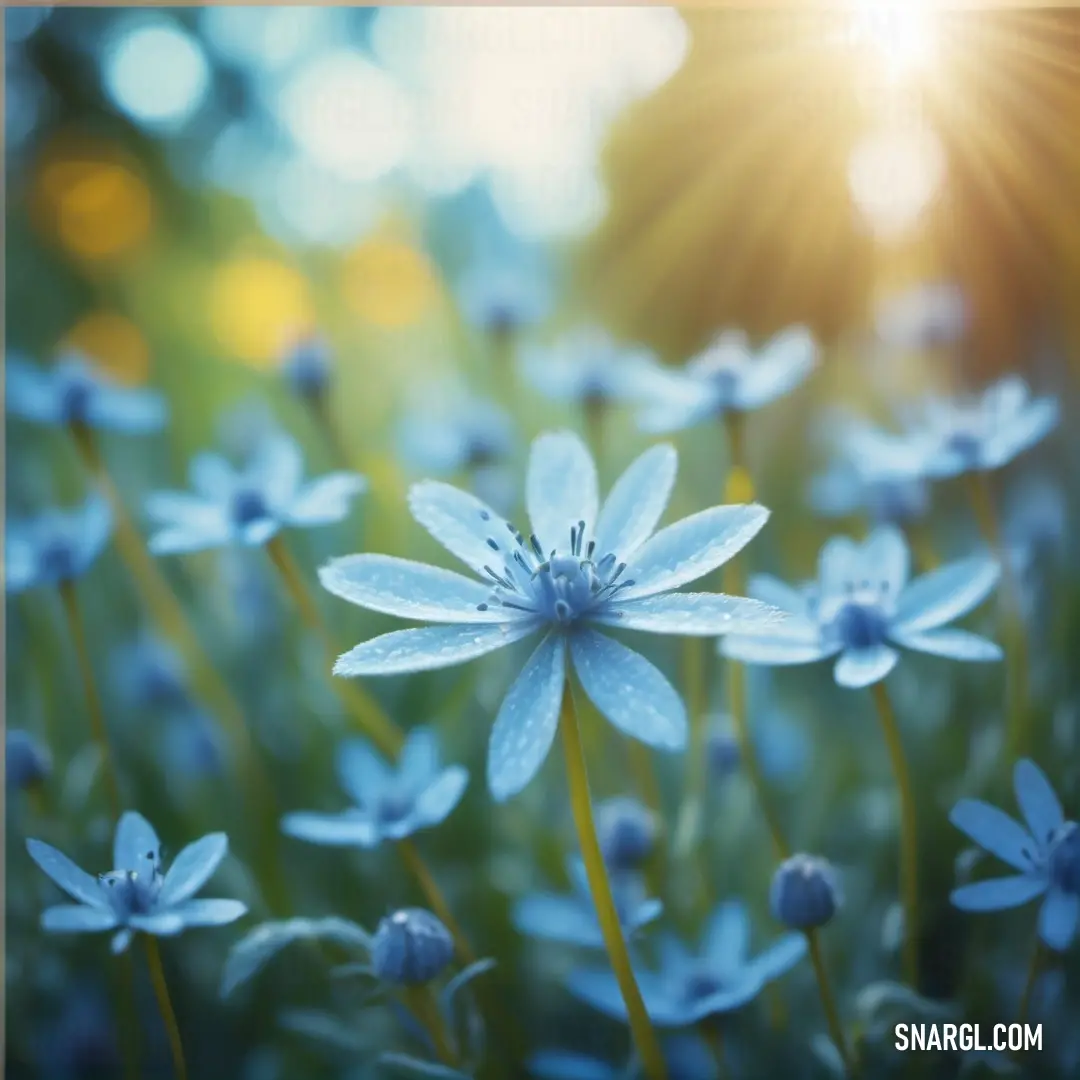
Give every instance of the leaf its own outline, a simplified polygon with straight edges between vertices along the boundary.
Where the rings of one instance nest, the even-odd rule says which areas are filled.
[[[278,1015],[278,1022],[281,1027],[296,1034],[303,1035],[332,1049],[354,1054],[366,1051],[369,1047],[368,1041],[357,1034],[356,1029],[334,1015],[320,1010],[293,1008],[280,1011]]]
[[[883,980],[866,985],[857,995],[855,1001],[855,1010],[859,1025],[865,1027],[867,1041],[873,1042],[890,1037],[896,1024],[914,1021],[925,1021],[929,1022],[955,1019],[958,1014],[957,1003],[949,1001],[936,1001],[923,997],[905,985],[887,980]]]
[[[810,1041],[811,1050],[817,1058],[832,1075],[842,1080],[847,1077],[847,1071],[840,1053],[833,1041],[827,1036],[820,1032],[813,1035]]]
[[[426,1061],[403,1054],[390,1052],[382,1054],[378,1059],[381,1065],[397,1072],[413,1076],[433,1078],[433,1080],[472,1080],[469,1074],[438,1064]]]

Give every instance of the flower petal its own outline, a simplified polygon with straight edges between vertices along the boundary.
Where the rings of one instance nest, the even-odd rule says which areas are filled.
[[[342,741],[338,746],[335,756],[335,767],[339,783],[344,791],[360,806],[371,806],[392,781],[392,769],[374,747],[364,738],[354,737]]]
[[[191,461],[188,470],[189,481],[194,490],[210,502],[224,503],[230,499],[239,481],[237,473],[228,460],[218,453],[204,452],[196,455]]]
[[[212,528],[201,528],[182,526],[166,528],[150,537],[147,545],[150,552],[155,555],[185,554],[225,545],[231,540],[231,533],[228,525],[222,516]]]
[[[155,391],[99,384],[89,399],[87,406],[87,421],[91,427],[105,427],[132,434],[140,434],[156,431],[163,427],[167,419],[168,411],[164,398]]]
[[[441,823],[450,814],[460,801],[468,784],[469,778],[468,771],[460,766],[450,766],[418,796],[414,807],[413,816],[419,827],[429,827]]]
[[[197,495],[182,491],[161,490],[149,493],[144,500],[144,509],[148,517],[158,526],[178,526],[188,529],[212,529],[223,520],[221,506]]]
[[[401,749],[398,762],[398,779],[403,786],[418,790],[436,778],[440,765],[440,751],[438,737],[432,728],[421,725],[410,730]]]
[[[750,576],[747,591],[749,595],[765,603],[792,614],[807,618],[809,614],[808,598],[805,590],[792,586],[769,574],[755,574]]]
[[[85,904],[98,907],[107,906],[108,902],[96,878],[79,868],[72,860],[52,846],[37,839],[27,839],[26,844],[28,853],[41,870],[57,885],[73,898]]]
[[[297,493],[303,477],[303,459],[301,451],[295,439],[283,432],[274,431],[261,438],[243,472],[242,483],[249,484],[264,495],[273,509],[280,512],[290,506]]]
[[[954,906],[966,911],[979,912],[1013,908],[1026,903],[1046,890],[1046,882],[1032,875],[1017,875],[1008,877],[991,879],[963,886],[952,891],[950,898]]]
[[[721,655],[750,664],[775,665],[797,665],[816,662],[834,655],[839,649],[839,645],[826,643],[821,640],[815,627],[808,623],[801,626],[793,626],[795,619],[791,618],[770,636],[733,635],[725,637],[718,643]]]
[[[570,432],[543,433],[534,440],[530,452],[526,482],[526,504],[531,525],[545,551],[554,548],[569,548],[570,530],[583,520],[589,529],[597,521],[598,487],[596,470],[591,454],[578,436]]]
[[[1030,853],[1035,846],[1032,839],[1019,823],[999,809],[980,800],[962,798],[953,808],[949,816],[950,822],[986,851],[1018,870],[1027,872],[1032,866],[1032,861],[1025,851]]]
[[[393,632],[372,639],[339,656],[333,668],[334,674],[344,676],[401,674],[450,667],[479,657],[520,640],[538,629],[538,622],[525,621],[518,623],[487,626],[454,625],[426,627]]]
[[[708,573],[725,563],[744,547],[760,530],[768,519],[769,511],[757,504],[712,507],[670,525],[655,535],[640,548],[626,571],[626,578],[636,583],[620,591],[620,601],[647,596],[675,589]]]
[[[175,911],[165,911],[144,915],[132,915],[128,921],[128,925],[134,930],[160,936],[173,936],[183,931],[185,924],[183,917]]]
[[[40,923],[42,929],[51,932],[95,932],[113,929],[117,924],[117,918],[113,911],[104,908],[84,905],[56,905],[42,911]]]
[[[746,906],[741,901],[731,900],[720,903],[708,920],[702,942],[702,953],[708,960],[710,966],[720,972],[733,972],[744,964],[749,951],[750,927]]]
[[[532,1054],[527,1061],[526,1067],[529,1075],[544,1080],[619,1080],[621,1072],[604,1061],[571,1051],[543,1050]]]
[[[129,946],[134,935],[134,931],[126,927],[113,936],[110,946],[111,952],[115,955],[119,955],[126,951]]]
[[[748,968],[744,968],[730,985],[684,1005],[677,1005],[673,1002],[653,1018],[658,1025],[687,1026],[701,1022],[709,1017],[735,1010],[750,1002],[762,990],[763,982]]]
[[[962,661],[977,662],[989,662],[1000,661],[1004,655],[1001,647],[994,642],[965,630],[950,628],[921,632],[893,632],[889,635],[895,643],[913,650]]]
[[[520,898],[513,907],[512,920],[515,927],[520,933],[540,939],[554,941],[590,948],[603,948],[603,936],[596,915],[586,903],[574,896],[541,892],[526,895]]]
[[[1059,406],[1055,399],[1044,397],[1031,402],[1005,423],[1001,423],[998,429],[989,439],[984,449],[984,465],[988,468],[997,468],[1005,464],[1040,441],[1056,427],[1059,419]]]
[[[127,811],[121,817],[117,826],[114,839],[114,869],[143,873],[157,864],[160,856],[160,842],[154,829],[142,815],[134,811]]]
[[[770,981],[786,973],[805,956],[807,949],[807,941],[803,934],[791,933],[783,936],[751,961],[747,966],[764,982]]]
[[[549,634],[538,646],[511,687],[499,710],[490,738],[487,763],[488,786],[494,799],[501,803],[522,790],[538,771],[546,758],[557,730],[565,680],[565,642],[561,635]]]
[[[297,812],[286,815],[281,822],[282,832],[294,838],[325,846],[354,846],[368,848],[376,847],[381,839],[378,829],[369,818],[354,811],[348,811],[338,814],[327,814],[311,812]]]
[[[754,360],[746,365],[743,376],[739,381],[736,397],[738,408],[745,410],[756,409],[785,395],[799,385],[813,371],[817,358],[817,345],[807,326],[797,325],[781,330],[765,344]]]
[[[612,626],[655,633],[691,636],[717,636],[729,633],[767,633],[772,626],[784,621],[784,612],[753,599],[708,593],[666,593],[625,602],[614,602],[599,616],[594,617],[593,621]]]
[[[905,631],[921,631],[941,626],[969,612],[985,599],[1000,577],[1000,567],[996,560],[985,556],[972,556],[949,564],[916,578],[900,595],[895,618],[896,625]]]
[[[1062,805],[1044,773],[1034,762],[1028,759],[1022,759],[1016,763],[1013,774],[1015,796],[1029,829],[1038,844],[1046,845],[1051,837],[1065,821]]]
[[[62,419],[61,400],[49,371],[20,357],[8,356],[5,360],[5,402],[7,411],[11,414],[38,423],[59,423]]]
[[[288,506],[287,517],[290,524],[301,525],[330,524],[344,519],[350,513],[352,500],[368,488],[366,479],[356,472],[336,471],[310,481],[302,486]]]
[[[848,688],[863,688],[884,679],[899,660],[899,653],[894,649],[885,645],[878,645],[864,649],[847,649],[842,652],[834,667],[834,676],[838,685]]]
[[[1062,952],[1069,948],[1076,934],[1080,918],[1080,896],[1055,888],[1051,888],[1040,910],[1038,923],[1040,937],[1052,949]]]
[[[162,884],[158,902],[163,906],[169,906],[185,900],[194,895],[212,876],[228,851],[228,840],[226,834],[220,832],[205,836],[182,849],[173,862]]]
[[[200,926],[219,926],[229,924],[247,913],[247,906],[240,901],[233,899],[222,899],[213,898],[190,900],[174,908],[174,913],[182,918],[185,927]]]
[[[608,1017],[626,1023],[627,1011],[616,977],[609,971],[587,970],[573,970],[567,980],[567,988],[577,998]],[[650,1017],[653,1009],[648,1009]],[[639,991],[641,987],[639,979]]]
[[[358,554],[333,560],[319,569],[319,578],[324,588],[335,595],[367,609],[408,619],[447,623],[484,623],[516,621],[526,614],[491,602],[492,587],[447,570],[413,561],[380,554]]]
[[[612,551],[622,560],[627,560],[653,532],[667,504],[676,474],[677,454],[671,445],[658,444],[641,454],[622,474],[612,488],[602,507],[593,536],[600,557]]]
[[[590,630],[582,630],[571,637],[571,652],[576,672],[586,694],[603,715],[624,733],[648,745],[668,750],[681,750],[685,747],[687,732],[686,710],[681,698],[660,671],[640,654],[606,636]]]

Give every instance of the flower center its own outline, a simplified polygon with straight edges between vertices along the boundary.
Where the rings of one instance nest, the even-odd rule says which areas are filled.
[[[977,432],[969,429],[956,431],[951,434],[947,441],[947,448],[957,454],[967,465],[974,465],[979,459],[982,440]]]
[[[232,515],[237,526],[242,528],[256,521],[269,516],[266,501],[260,492],[250,489],[241,489],[234,493],[232,500]]]
[[[883,643],[886,638],[888,620],[879,604],[854,601],[849,601],[841,607],[834,622],[834,630],[844,648],[855,649],[867,649]]]
[[[67,383],[62,392],[61,403],[61,409],[64,420],[69,424],[81,424],[86,422],[93,389],[93,383],[83,375],[73,375]]]
[[[380,797],[378,809],[378,818],[385,824],[396,824],[406,818],[411,812],[413,808],[413,800],[406,794],[398,792],[391,792]]]
[[[687,1002],[696,1002],[708,997],[724,988],[725,982],[707,967],[695,966],[684,976],[683,995]]]
[[[472,433],[467,437],[465,458],[467,466],[471,468],[480,468],[498,462],[500,448],[494,440],[480,433]]]
[[[39,552],[39,565],[42,576],[53,581],[67,581],[76,575],[75,559],[71,544],[61,539],[53,539],[45,544]]]
[[[1066,822],[1052,840],[1049,855],[1049,869],[1052,882],[1063,890],[1075,895],[1080,895],[1080,827],[1074,822]]]
[[[151,860],[151,871],[145,875],[133,870],[115,870],[101,875],[100,879],[110,903],[117,915],[124,919],[131,916],[149,914],[155,907],[163,879],[157,862],[150,853],[147,858]]]

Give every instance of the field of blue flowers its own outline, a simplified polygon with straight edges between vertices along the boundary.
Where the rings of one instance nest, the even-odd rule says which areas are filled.
[[[222,357],[190,366],[168,350],[138,380],[9,301],[6,370],[6,591],[5,1074],[15,1080],[392,1077],[571,1080],[1079,1076],[1080,738],[1072,664],[1077,604],[1069,538],[1067,369],[940,380],[898,400],[828,337],[799,322],[760,336],[721,326],[692,356],[662,357],[559,305],[572,282],[560,253],[500,237],[482,259],[446,275],[446,311],[426,345],[446,358],[438,374],[417,367],[404,400],[386,392],[396,344],[364,357],[352,337],[314,319],[283,339],[258,371]],[[919,354],[949,367],[970,319],[961,289],[927,280],[894,297],[856,348],[887,367]],[[971,1048],[898,1053],[896,1024],[1042,1025],[1041,1051]],[[16,223],[9,275],[34,246]]]

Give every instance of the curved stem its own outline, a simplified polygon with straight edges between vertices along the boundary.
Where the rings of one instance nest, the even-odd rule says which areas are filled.
[[[170,998],[156,938],[150,934],[143,934],[152,984],[161,1016],[167,1032],[173,1061],[176,1080],[187,1080],[187,1073],[182,1043],[176,1018]]]
[[[625,1004],[632,1036],[648,1080],[667,1080],[667,1071],[660,1047],[643,1002],[631,964],[597,835],[592,811],[587,770],[571,689],[568,681],[564,691],[560,723],[571,805],[581,853],[607,952]]]
[[[1018,1007],[1017,1024],[1026,1024],[1029,1015],[1032,995],[1036,983],[1041,973],[1045,957],[1045,950],[1040,939],[1036,938],[1036,943],[1029,964],[1025,984]]]
[[[913,989],[918,989],[918,879],[917,818],[913,791],[905,755],[894,711],[883,681],[878,681],[871,688],[890,758],[899,796],[900,808],[900,881],[904,918],[903,961],[905,978]]]
[[[431,909],[451,934],[460,960],[467,965],[475,962],[476,957],[465,935],[456,921],[448,904],[430,870],[412,841],[407,838],[397,842],[397,848],[410,873],[415,877]]]
[[[120,786],[114,758],[110,746],[101,702],[91,664],[74,584],[70,580],[59,584],[59,592],[65,611],[78,662],[89,714],[92,737],[101,755],[110,809],[114,820],[118,820],[121,812]]]
[[[830,1036],[843,1062],[847,1075],[853,1078],[856,1074],[856,1069],[849,1049],[829,978],[817,929],[811,929],[805,933]]]
[[[274,537],[266,543],[266,550],[286,589],[306,625],[322,639],[329,662],[333,663],[340,651],[336,645],[298,566],[279,535]],[[331,676],[331,685],[364,733],[386,754],[395,757],[403,742],[402,734],[374,699],[359,682]]]
[[[430,1037],[437,1057],[445,1065],[454,1067],[458,1064],[456,1051],[437,1000],[429,983],[419,986],[411,986],[404,988],[403,995],[407,1006]]]

